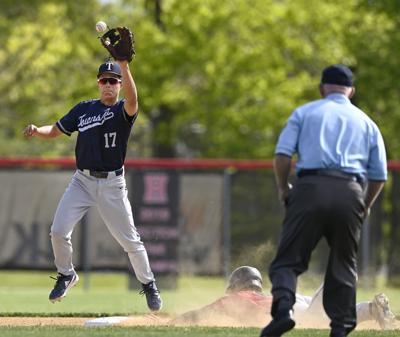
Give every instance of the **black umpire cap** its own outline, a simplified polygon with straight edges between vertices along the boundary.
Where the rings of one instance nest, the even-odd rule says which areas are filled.
[[[104,73],[111,73],[116,75],[122,78],[121,69],[118,63],[110,60],[100,65],[100,66],[98,70],[97,78],[98,78]]]
[[[337,64],[329,66],[328,67],[324,69],[322,73],[321,84],[332,84],[350,87],[354,86],[353,85],[353,74],[351,70],[346,66],[341,64]]]

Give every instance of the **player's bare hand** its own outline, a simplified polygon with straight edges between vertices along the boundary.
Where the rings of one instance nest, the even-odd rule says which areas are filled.
[[[37,126],[36,126],[32,124],[29,125],[25,128],[23,133],[26,138],[29,138],[33,136],[37,133],[37,128],[38,130]]]

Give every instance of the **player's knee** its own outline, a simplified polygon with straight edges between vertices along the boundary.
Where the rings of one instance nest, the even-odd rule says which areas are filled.
[[[67,233],[57,230],[56,230],[52,228],[50,232],[50,236],[52,240],[68,240],[70,237],[71,236]]]
[[[140,252],[145,251],[145,248],[142,242],[140,240],[138,241],[130,241],[123,244],[123,248],[126,253],[136,253]]]

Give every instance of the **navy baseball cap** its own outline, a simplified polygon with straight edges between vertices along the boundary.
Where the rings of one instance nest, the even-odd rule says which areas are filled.
[[[332,84],[350,87],[354,86],[353,85],[353,74],[351,70],[346,66],[341,64],[337,64],[329,66],[328,67],[324,69],[322,73],[321,84]]]
[[[118,63],[111,61],[106,61],[105,63],[101,64],[98,70],[97,78],[98,78],[104,73],[111,73],[116,75],[122,78],[121,69]]]

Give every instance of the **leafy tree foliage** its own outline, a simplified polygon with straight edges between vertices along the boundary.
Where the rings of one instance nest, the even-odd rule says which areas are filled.
[[[2,112],[0,118],[1,155],[37,155],[41,154],[64,155],[71,154],[72,146],[71,142],[44,142],[37,139],[27,143],[22,137],[23,127],[30,122],[40,125],[53,123],[79,100],[84,98],[95,89],[93,78],[96,70],[92,65],[96,55],[96,38],[92,29],[93,25],[84,24],[79,13],[83,15],[86,22],[95,22],[93,11],[97,5],[97,1],[87,1],[83,3],[51,1],[5,1],[0,3],[1,9],[0,24],[1,28],[0,39],[3,47],[0,52],[2,82],[0,86],[3,94],[0,99]]]
[[[326,1],[308,0],[286,1],[267,0],[235,1],[200,0],[184,1],[173,0],[155,1],[64,1],[2,1],[0,5],[0,40],[4,47],[0,52],[2,81],[1,114],[0,118],[1,155],[72,155],[73,142],[60,142],[26,141],[21,138],[21,130],[29,122],[40,124],[52,123],[68,111],[77,101],[98,96],[94,79],[98,64],[106,57],[93,28],[96,20],[104,19],[110,26],[125,25],[135,30],[137,56],[131,66],[139,88],[141,115],[131,141],[129,155],[150,156],[220,157],[243,158],[271,158],[275,142],[282,126],[294,107],[310,99],[318,98],[317,88],[321,69],[328,64],[341,62],[351,65],[356,71],[358,92],[356,103],[372,115],[382,127],[387,141],[390,157],[395,158],[400,152],[399,140],[395,137],[400,118],[395,80],[399,72],[396,62],[400,37],[397,17],[393,13],[393,2],[350,0]]]

